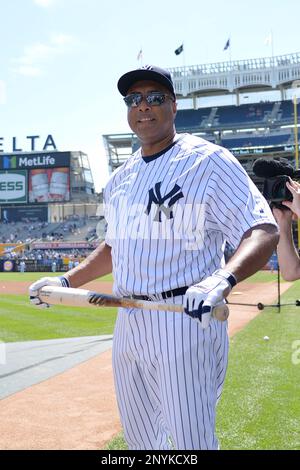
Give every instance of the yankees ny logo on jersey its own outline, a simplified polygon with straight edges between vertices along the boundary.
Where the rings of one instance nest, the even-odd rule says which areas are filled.
[[[181,198],[184,197],[180,187],[176,183],[173,188],[169,193],[162,197],[161,192],[161,186],[162,182],[155,183],[155,187],[149,190],[149,200],[147,208],[145,212],[148,216],[151,210],[152,204],[156,204],[157,208],[156,214],[154,220],[155,221],[162,222],[162,213],[164,213],[167,219],[171,219],[174,217],[172,208],[173,209],[174,204]],[[167,207],[163,204],[169,199]]]

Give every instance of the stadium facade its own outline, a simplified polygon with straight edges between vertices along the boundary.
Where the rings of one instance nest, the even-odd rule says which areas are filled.
[[[282,158],[287,159],[296,167],[295,157],[299,139],[298,125],[299,103],[292,99],[300,85],[300,52],[281,56],[170,68],[177,96],[178,108],[175,124],[178,133],[189,132],[228,148],[238,159],[261,190],[262,181],[253,175],[252,169],[254,161],[259,157]],[[140,146],[137,137],[132,133],[103,135],[103,138],[111,172],[119,166]]]
[[[92,175],[87,154],[80,151],[70,151],[60,152],[55,149],[25,152],[18,147],[14,137],[12,146],[14,151],[6,154],[0,149],[0,271],[21,271],[21,268],[30,271],[66,271],[86,257],[97,245],[104,235],[104,226],[100,196],[96,194]],[[36,141],[32,140],[32,148]]]
[[[75,214],[79,216],[90,216],[96,214],[97,204],[97,198],[88,158],[86,154],[80,151],[74,151],[62,152],[58,151],[26,152],[21,151],[12,153],[0,153],[0,206],[1,222],[24,221],[57,222],[62,221]]]

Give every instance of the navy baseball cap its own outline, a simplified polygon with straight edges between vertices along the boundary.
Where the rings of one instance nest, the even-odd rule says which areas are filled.
[[[168,71],[159,67],[150,65],[146,65],[140,68],[130,71],[123,75],[119,80],[117,85],[119,91],[121,95],[126,96],[129,89],[136,82],[145,80],[154,81],[159,83],[167,88],[172,94],[175,97],[174,85],[172,80],[171,75]]]

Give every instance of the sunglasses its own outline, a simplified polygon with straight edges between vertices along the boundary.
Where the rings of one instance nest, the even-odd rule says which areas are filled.
[[[148,93],[144,95],[140,93],[132,93],[128,95],[124,98],[124,101],[128,108],[133,108],[139,106],[142,102],[145,97],[145,99],[148,105],[153,106],[160,106],[165,102],[166,98],[170,98],[174,102],[174,98],[170,95],[161,92],[157,92],[153,91]]]

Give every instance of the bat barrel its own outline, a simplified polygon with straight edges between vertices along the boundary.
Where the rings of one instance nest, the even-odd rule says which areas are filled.
[[[70,288],[51,286],[46,286],[41,288],[39,292],[39,296],[42,301],[47,303],[51,305],[55,305],[78,306],[88,306],[88,299],[87,301],[89,291],[82,289]]]

